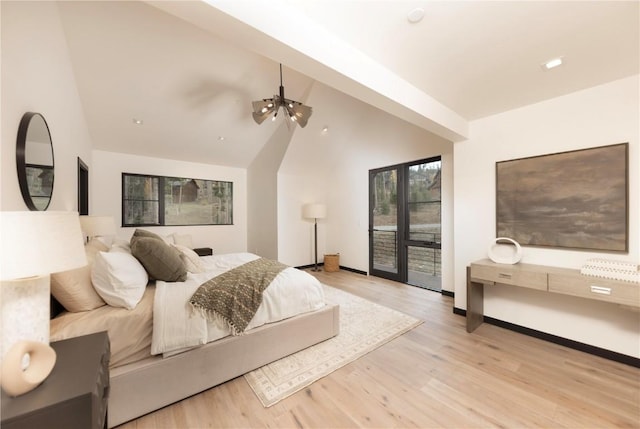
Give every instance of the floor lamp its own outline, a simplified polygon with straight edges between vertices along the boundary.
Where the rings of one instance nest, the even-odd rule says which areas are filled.
[[[314,203],[310,204],[305,204],[303,207],[303,217],[309,219],[314,219],[314,233],[315,259],[315,263],[313,271],[319,271],[318,265],[317,246],[317,220],[321,219],[326,217],[326,206],[323,204]]]

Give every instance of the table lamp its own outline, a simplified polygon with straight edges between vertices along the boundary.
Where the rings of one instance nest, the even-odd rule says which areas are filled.
[[[20,211],[16,212],[2,211],[0,215],[0,367],[0,383],[7,394],[17,396],[34,389],[48,376],[55,364],[56,353],[49,345],[50,293],[50,274],[82,267],[87,264],[78,212],[37,211]]]
[[[304,218],[314,219],[314,237],[315,253],[314,251],[315,259],[315,263],[313,271],[319,271],[318,267],[317,246],[317,219],[321,219],[326,217],[326,208],[325,204],[313,203],[303,205],[302,213]]]

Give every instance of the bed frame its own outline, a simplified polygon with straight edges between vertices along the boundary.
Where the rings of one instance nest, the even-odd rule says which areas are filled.
[[[166,358],[157,356],[112,369],[110,375],[110,390],[108,408],[108,426],[111,428],[201,392],[286,356],[330,338],[339,333],[339,305],[328,305],[322,309],[252,329],[241,336],[230,336],[183,353]]]

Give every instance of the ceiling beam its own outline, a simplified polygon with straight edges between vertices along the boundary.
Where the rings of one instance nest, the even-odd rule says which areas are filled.
[[[458,114],[328,31],[302,13],[281,0],[259,1],[224,1],[204,0],[183,2],[151,1],[147,3],[183,19],[236,45],[269,58],[353,97],[453,142],[464,140],[468,137],[468,122]]]

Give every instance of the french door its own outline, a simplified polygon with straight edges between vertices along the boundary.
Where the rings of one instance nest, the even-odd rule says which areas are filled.
[[[436,157],[409,163],[376,169],[369,172],[369,272],[373,275],[434,290],[441,290],[441,157]]]

